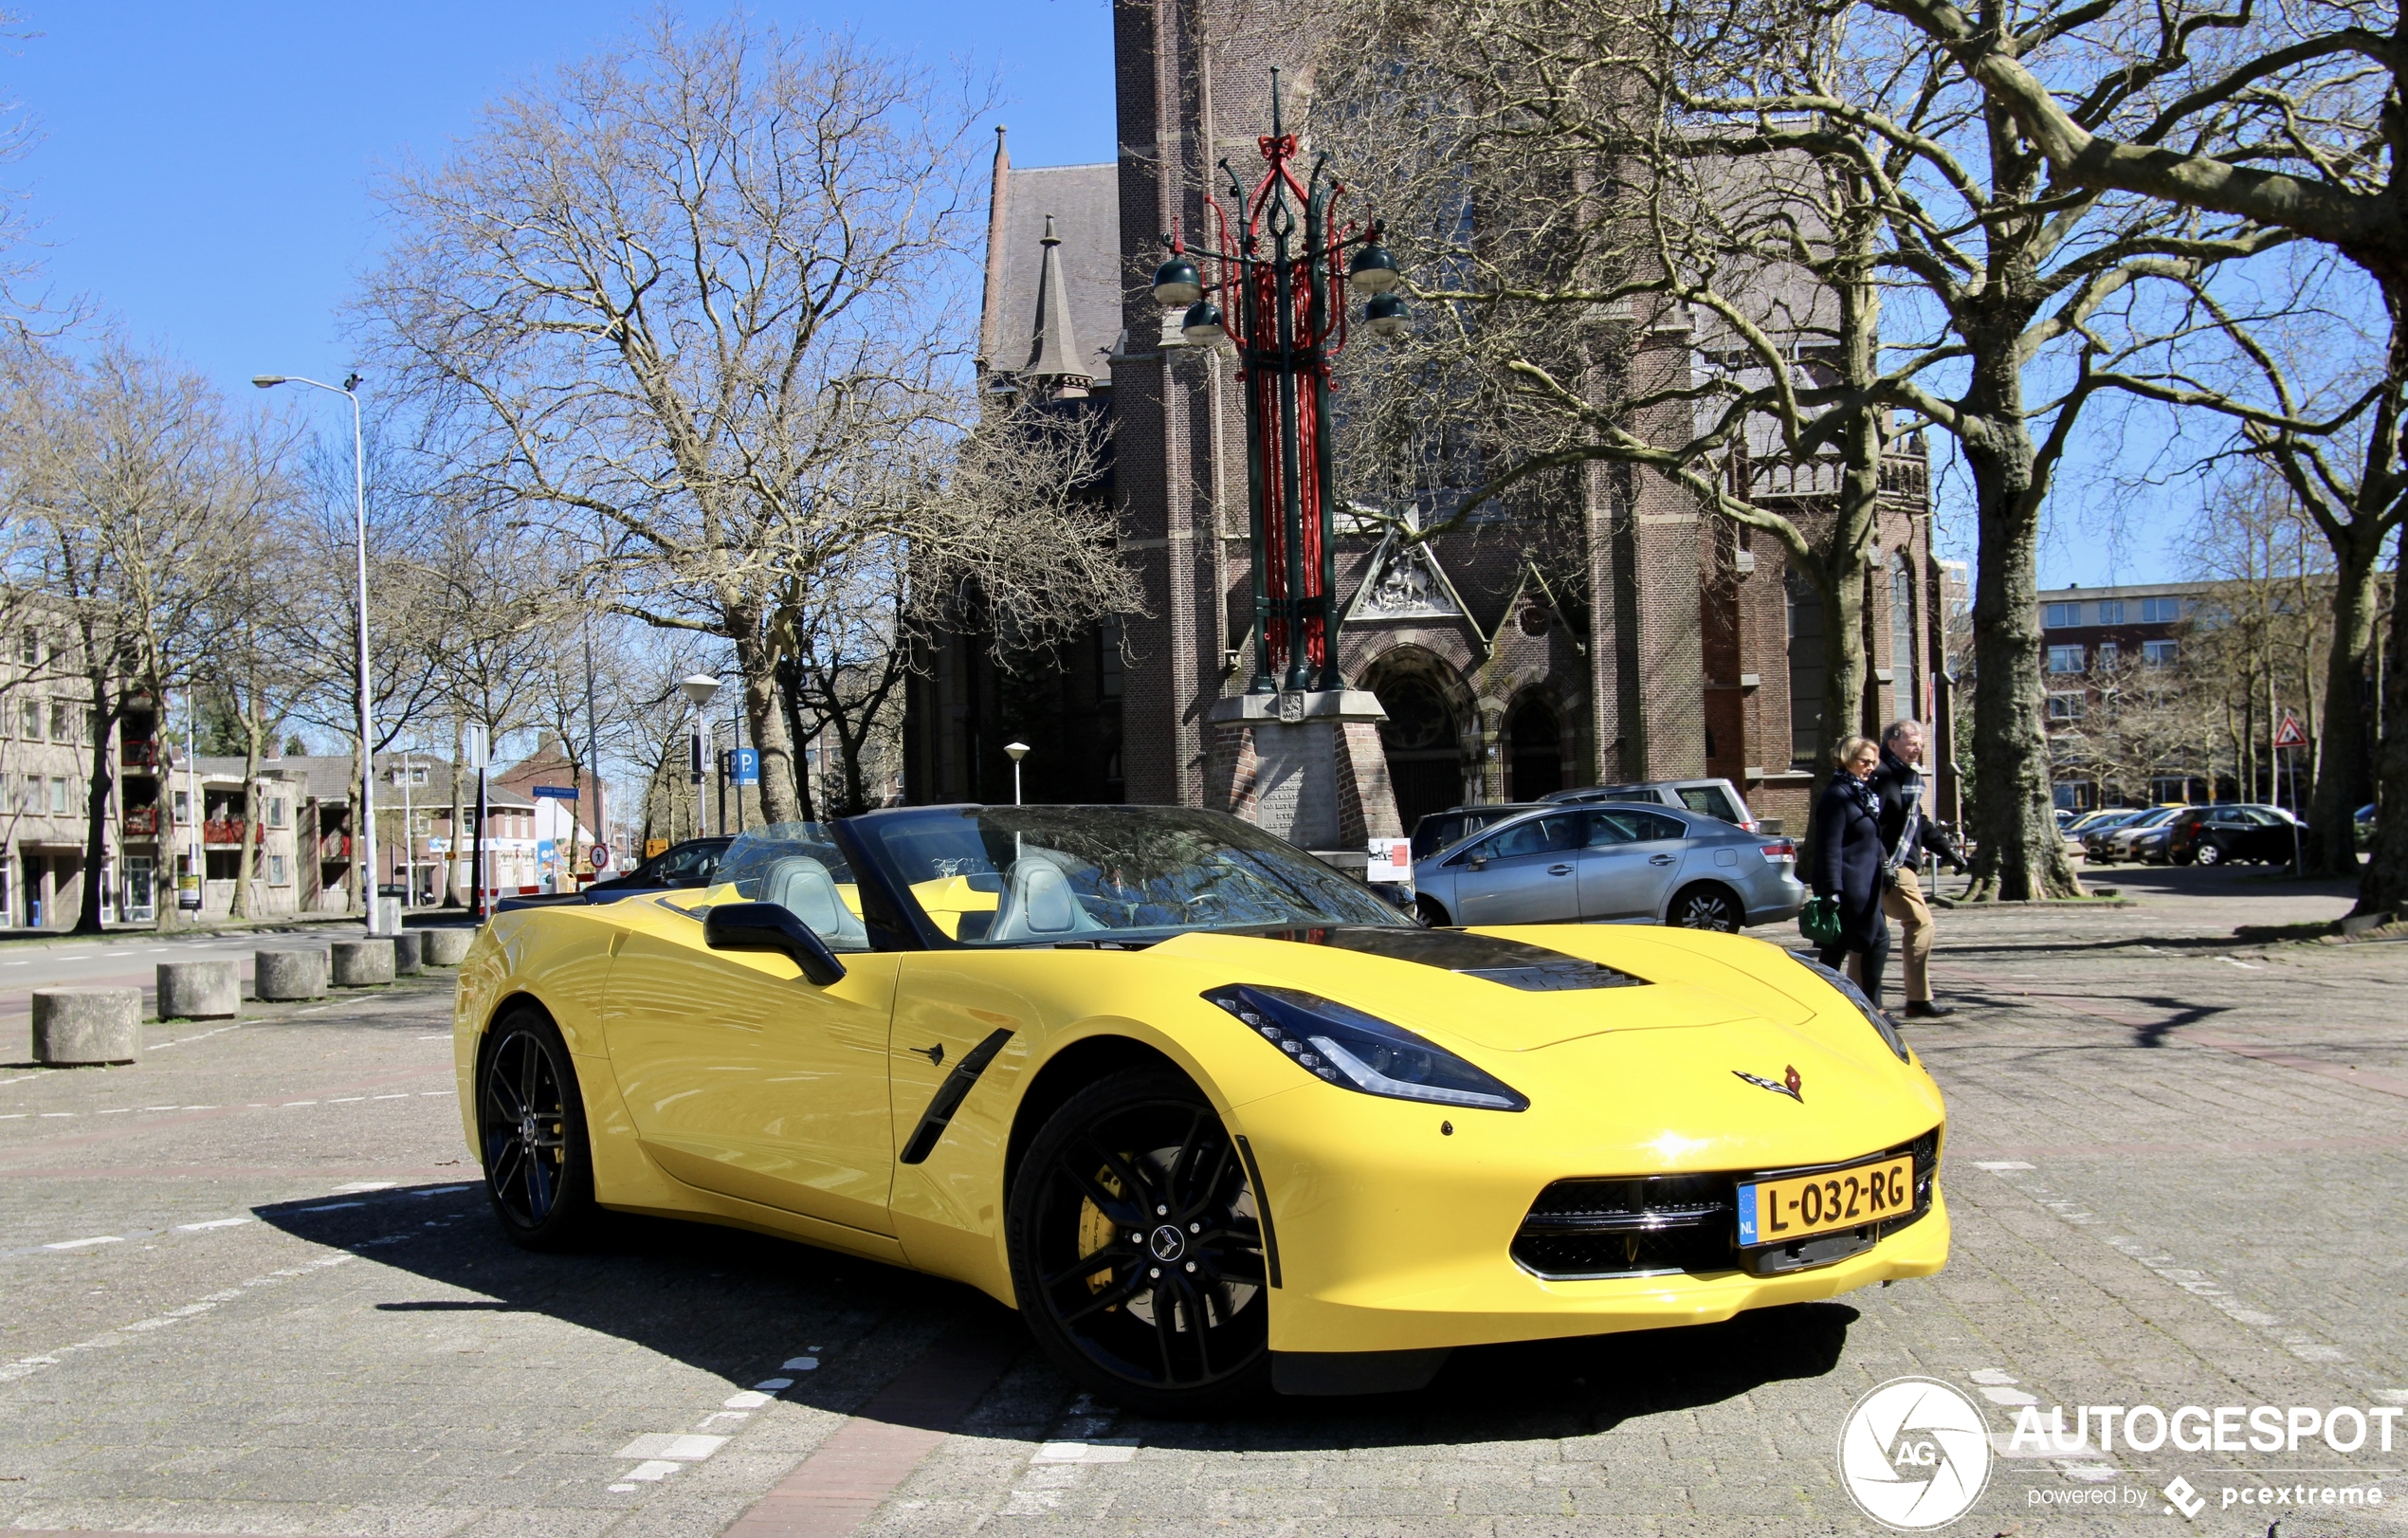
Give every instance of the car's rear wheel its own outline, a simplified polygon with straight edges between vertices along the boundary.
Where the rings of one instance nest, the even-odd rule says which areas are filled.
[[[565,1043],[555,1024],[538,1009],[522,1005],[508,1012],[490,1032],[479,1072],[477,1105],[487,1192],[505,1235],[520,1246],[542,1251],[567,1248],[585,1234],[595,1213],[590,1146],[574,1070]]]
[[[1670,925],[1735,934],[1743,925],[1743,911],[1737,898],[1728,888],[1714,883],[1698,883],[1683,889],[1676,894],[1669,911],[1668,920]]]
[[[1415,902],[1415,912],[1424,924],[1432,927],[1447,927],[1452,922],[1443,906],[1434,900],[1426,896],[1417,896]]]
[[[1085,1389],[1142,1414],[1211,1416],[1263,1392],[1268,1385],[1268,1297],[1263,1229],[1244,1163],[1211,1104],[1186,1077],[1169,1069],[1140,1068],[1115,1072],[1073,1095],[1049,1118],[1028,1147],[1009,1196],[1008,1238],[1016,1299],[1033,1333],[1059,1367]]]
[[[2224,854],[2220,847],[2212,841],[2202,840],[2196,847],[2193,857],[2196,864],[2204,867],[2218,865],[2223,860]]]

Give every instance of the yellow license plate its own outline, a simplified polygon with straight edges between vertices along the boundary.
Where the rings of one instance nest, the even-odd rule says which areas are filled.
[[[1904,1216],[1913,1211],[1916,1199],[1912,1155],[1899,1155],[1836,1170],[1742,1183],[1737,1187],[1740,1246],[1784,1243]]]

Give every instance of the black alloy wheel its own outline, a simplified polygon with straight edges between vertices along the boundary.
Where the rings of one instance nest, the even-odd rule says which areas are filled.
[[[490,1032],[479,1077],[477,1108],[487,1191],[505,1235],[520,1246],[543,1251],[565,1247],[582,1233],[594,1211],[591,1160],[581,1104],[569,1053],[556,1025],[539,1011],[522,1006],[504,1016]]]
[[[1243,1161],[1213,1108],[1193,1083],[1173,1070],[1145,1068],[1116,1072],[1076,1093],[1049,1118],[1025,1153],[1009,1197],[1008,1234],[1016,1298],[1033,1332],[1058,1366],[1085,1389],[1140,1413],[1189,1418],[1214,1414],[1261,1394],[1268,1384],[1268,1284],[1262,1226]]]
[[[1676,895],[1669,910],[1669,921],[1671,925],[1724,933],[1737,933],[1742,926],[1742,913],[1738,901],[1727,888],[1709,883],[1701,883],[1684,889]]]
[[[2224,857],[2224,851],[2216,842],[2202,838],[2194,850],[2194,862],[2200,867],[2211,867],[2221,863]]]

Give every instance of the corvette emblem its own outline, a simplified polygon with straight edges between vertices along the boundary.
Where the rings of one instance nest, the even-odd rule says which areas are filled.
[[[1759,1088],[1777,1093],[1784,1094],[1802,1105],[1802,1079],[1795,1066],[1786,1066],[1784,1080],[1779,1082],[1738,1071],[1733,1071],[1736,1077]]]

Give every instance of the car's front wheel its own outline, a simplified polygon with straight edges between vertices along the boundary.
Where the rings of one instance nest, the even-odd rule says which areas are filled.
[[[1243,1160],[1211,1104],[1190,1080],[1169,1068],[1118,1071],[1077,1092],[1051,1114],[1027,1148],[1009,1197],[1008,1237],[1016,1300],[1033,1333],[1056,1364],[1084,1388],[1140,1413],[1183,1417],[1213,1415],[1266,1390],[1269,1375],[1268,1279],[1263,1224]]]
[[[593,1172],[583,1110],[569,1053],[556,1025],[538,1009],[522,1005],[507,1013],[490,1032],[479,1072],[477,1106],[486,1188],[502,1228],[512,1241],[531,1250],[566,1248],[583,1236],[594,1214]]]
[[[1743,912],[1737,899],[1727,888],[1712,883],[1700,883],[1676,893],[1669,912],[1670,925],[1735,934],[1742,926]]]

